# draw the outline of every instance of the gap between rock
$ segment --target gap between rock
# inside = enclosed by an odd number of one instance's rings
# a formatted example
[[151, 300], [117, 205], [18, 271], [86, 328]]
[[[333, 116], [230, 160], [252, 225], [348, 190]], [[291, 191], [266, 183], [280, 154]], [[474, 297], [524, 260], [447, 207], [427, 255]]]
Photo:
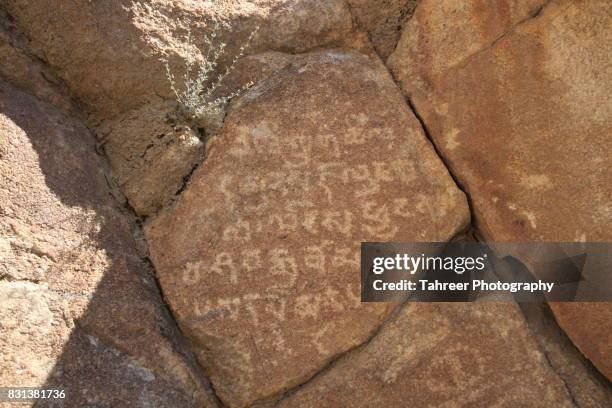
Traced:
[[[465, 194], [470, 214], [470, 222], [465, 234], [486, 245], [485, 239], [478, 229], [473, 203], [470, 193], [460, 180], [435, 142], [424, 119], [409, 96], [404, 93], [392, 72], [387, 66], [376, 50], [373, 50], [383, 63], [396, 85], [404, 95], [407, 104], [411, 111], [419, 122], [424, 134], [430, 142], [436, 154], [459, 189]], [[529, 316], [525, 309], [530, 306], [517, 303], [522, 315], [529, 330], [532, 334], [549, 367], [563, 383], [574, 406], [580, 407], [575, 395], [567, 380], [559, 371], [558, 367], [553, 363], [549, 354], [543, 346], [543, 334], [539, 334], [533, 326], [535, 322]], [[542, 15], [543, 11], [554, 0], [548, 0], [530, 12], [528, 16], [515, 24], [495, 39], [489, 45], [465, 58], [460, 64], [464, 64], [476, 55], [491, 49], [505, 37], [513, 33], [517, 27]], [[546, 319], [560, 336], [567, 339], [573, 353], [583, 360], [595, 376], [601, 375], [593, 365], [567, 336], [552, 314], [541, 313], [541, 317]], [[541, 308], [549, 308], [546, 303]], [[405, 306], [404, 302], [397, 310]]]
[[[135, 230], [134, 239], [140, 241], [144, 244], [141, 248], [147, 252], [139, 254], [151, 273], [154, 281], [168, 321], [171, 329], [182, 347], [175, 352], [183, 356], [187, 364], [194, 372], [198, 378], [202, 391], [213, 399], [213, 402], [220, 408], [227, 408], [217, 394], [211, 381], [206, 375], [203, 367], [193, 353], [193, 348], [188, 338], [181, 329], [176, 320], [159, 281], [155, 267], [148, 254], [148, 243], [144, 237], [143, 228], [144, 218], [139, 216], [126, 198], [122, 196], [122, 200], [118, 200], [123, 206], [124, 211], [134, 222]], [[192, 170], [189, 175], [190, 176], [204, 159], [205, 153], [202, 159]], [[115, 200], [118, 197], [114, 196]]]
[[[147, 252], [142, 254], [136, 240], [136, 236], [142, 236], [142, 225], [143, 219], [137, 215], [119, 188], [113, 188], [111, 175], [104, 174], [109, 189], [108, 193], [112, 195], [115, 200], [123, 210], [124, 216], [129, 217], [136, 228], [134, 239], [136, 249], [144, 263], [148, 266], [153, 276], [162, 305], [164, 311], [170, 327], [181, 348], [174, 351], [185, 359], [186, 365], [192, 369], [200, 384], [202, 392], [209, 395], [218, 407], [225, 408], [201, 366], [193, 354], [192, 349], [183, 333], [180, 329], [173, 315], [160, 286], [155, 269], [148, 256], [148, 246], [144, 243], [144, 248]], [[40, 68], [44, 80], [60, 95], [66, 98], [70, 104], [69, 114], [82, 121], [89, 131], [91, 137], [95, 138], [94, 133], [88, 125], [84, 115], [77, 100], [73, 97], [68, 87], [54, 74], [52, 69], [46, 61], [31, 51], [26, 45], [21, 33], [19, 33], [12, 23], [12, 18], [3, 7], [0, 7], [0, 29], [7, 35], [11, 46], [24, 54], [29, 60]], [[0, 280], [12, 281], [26, 281], [30, 283], [38, 284], [41, 282], [25, 279], [11, 279], [7, 276], [1, 276]], [[95, 153], [107, 161], [106, 155], [99, 150], [97, 142]], [[189, 175], [190, 176], [204, 159], [205, 154], [202, 159], [192, 170]], [[184, 189], [189, 180], [185, 180], [184, 186], [177, 194]], [[109, 165], [108, 171], [113, 172]]]
[[507, 36], [515, 32], [515, 31], [519, 26], [540, 16], [543, 12], [546, 7], [550, 5], [553, 0], [548, 0], [543, 3], [535, 8], [524, 18], [520, 20], [511, 26], [496, 38], [488, 45], [473, 53], [465, 57], [462, 61], [457, 64], [457, 66], [465, 66], [472, 58], [493, 48], [502, 40]]
[[[15, 39], [16, 34], [10, 22], [10, 16], [4, 9], [0, 8], [0, 25], [9, 35], [13, 41], [11, 45], [17, 48], [37, 64], [43, 68], [44, 79], [61, 94], [67, 97], [72, 103], [75, 110], [71, 113], [82, 119], [82, 112], [66, 86], [53, 74], [47, 62], [26, 48], [20, 39]], [[307, 380], [282, 393], [274, 404], [276, 405], [313, 381], [320, 375], [330, 370], [336, 362], [350, 353], [367, 346], [382, 330], [406, 305], [405, 300], [381, 323], [365, 341], [334, 357]], [[432, 138], [426, 123], [408, 96], [406, 96], [406, 103], [422, 127], [424, 134], [430, 142], [435, 152], [460, 190], [464, 192], [470, 213], [470, 220], [467, 233], [472, 232], [476, 238], [480, 237], [477, 227], [471, 197], [469, 193], [454, 173]], [[203, 390], [214, 398], [214, 402], [220, 407], [225, 407], [216, 393], [213, 385], [205, 374], [204, 370], [191, 352], [191, 347], [185, 344], [184, 352], [190, 352], [188, 356], [184, 356], [189, 364], [200, 379]], [[154, 267], [147, 254], [141, 254], [142, 258], [149, 266], [168, 317], [179, 340], [183, 343], [188, 342], [175, 320], [158, 280]], [[498, 37], [488, 46], [467, 57], [465, 61], [480, 53], [491, 49], [506, 36], [510, 34], [520, 25], [539, 16], [552, 0], [548, 0], [529, 14], [529, 16], [514, 25]], [[138, 234], [142, 234], [142, 223], [144, 219], [138, 216], [125, 198], [119, 199], [114, 192], [110, 192], [135, 222]], [[206, 160], [207, 152], [205, 148], [201, 158], [184, 178], [181, 186], [175, 194], [173, 202], [178, 198], [188, 185], [193, 174]], [[575, 406], [579, 406], [566, 380], [559, 374], [546, 351], [539, 346], [548, 364], [564, 384]], [[537, 339], [537, 335], [533, 330], [525, 313], [523, 306], [519, 304], [528, 326]], [[216, 134], [201, 138], [204, 144]], [[397, 82], [391, 72], [387, 69], [396, 84]], [[256, 401], [254, 405], [261, 403], [266, 401]], [[555, 321], [555, 327], [562, 331]], [[7, 280], [5, 276], [1, 280]], [[576, 348], [576, 352], [582, 355]], [[383, 65], [387, 67], [382, 59]]]

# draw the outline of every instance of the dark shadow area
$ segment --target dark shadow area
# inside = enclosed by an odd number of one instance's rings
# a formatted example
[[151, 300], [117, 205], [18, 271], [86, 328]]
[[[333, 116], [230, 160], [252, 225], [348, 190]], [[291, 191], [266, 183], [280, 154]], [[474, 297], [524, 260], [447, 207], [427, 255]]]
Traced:
[[[61, 354], [43, 388], [67, 389], [67, 400], [53, 402], [40, 400], [34, 406], [91, 407], [124, 407], [147, 406], [186, 407], [206, 406], [209, 399], [207, 384], [164, 303], [151, 268], [135, 240], [136, 219], [112, 196], [104, 160], [96, 154], [94, 138], [85, 126], [34, 98], [0, 82], [0, 114], [9, 122], [8, 140], [2, 141], [3, 153], [0, 157], [20, 177], [24, 171], [31, 183], [25, 184], [11, 178], [11, 174], [2, 174], [2, 187], [8, 186], [10, 196], [4, 198], [16, 209], [10, 216], [35, 229], [38, 237], [43, 237], [59, 249], [53, 256], [45, 257], [48, 267], [36, 280], [29, 280], [63, 301], [63, 310], [55, 312], [52, 335], [62, 338], [58, 333], [70, 333], [67, 342], [61, 346]], [[19, 279], [4, 277], [9, 285]], [[34, 347], [23, 343], [23, 348]]]

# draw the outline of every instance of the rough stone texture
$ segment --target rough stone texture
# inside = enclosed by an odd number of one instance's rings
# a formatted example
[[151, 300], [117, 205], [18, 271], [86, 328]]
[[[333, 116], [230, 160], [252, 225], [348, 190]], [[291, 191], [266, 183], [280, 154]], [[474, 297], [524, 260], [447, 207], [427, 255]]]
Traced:
[[384, 407], [395, 408], [415, 406], [456, 407], [526, 406], [533, 407], [573, 407], [572, 401], [562, 382], [551, 369], [532, 338], [516, 305], [505, 303], [450, 303], [426, 304], [410, 303], [401, 309], [370, 343], [338, 360], [330, 369], [280, 402], [279, 408], [298, 407], [302, 408], [346, 406], [355, 407]]
[[[213, 93], [210, 99], [213, 99], [231, 94], [236, 90], [243, 88], [245, 84], [255, 84], [267, 78], [276, 72], [287, 66], [292, 60], [293, 56], [290, 54], [272, 51], [261, 53], [242, 57], [236, 64], [235, 69], [228, 73], [228, 74]], [[207, 135], [214, 135], [220, 132], [226, 113], [227, 106], [219, 113], [219, 117], [212, 120], [199, 121], [198, 125], [202, 126], [205, 130]]]
[[551, 303], [550, 306], [559, 324], [570, 336], [579, 349], [583, 352], [608, 379], [612, 379], [612, 305], [608, 303]]
[[203, 382], [164, 307], [151, 272], [138, 253], [131, 232], [133, 226], [116, 205], [107, 185], [104, 164], [96, 154], [92, 136], [82, 124], [45, 104], [0, 82], [0, 331], [0, 386], [28, 386], [69, 387], [71, 392], [65, 406], [136, 407], [165, 406], [210, 406]]
[[0, 8], [0, 78], [24, 90], [44, 101], [46, 101], [66, 111], [73, 111], [72, 103], [57, 88], [57, 78], [37, 60], [33, 58], [20, 46], [25, 40], [18, 35], [15, 31], [14, 25], [4, 12]]
[[405, 21], [412, 16], [416, 7], [420, 0], [347, 0], [353, 15], [359, 26], [368, 32], [373, 45], [382, 59], [386, 59], [393, 52], [400, 37], [402, 27]]
[[[595, 408], [612, 406], [612, 386], [584, 357], [576, 348], [557, 323], [548, 305], [546, 304], [525, 303], [520, 305], [529, 325], [552, 367], [562, 377], [578, 407], [585, 408]], [[608, 349], [605, 355], [602, 351], [602, 356], [609, 356], [612, 350]], [[605, 329], [606, 325], [604, 323], [601, 327]], [[588, 313], [587, 307], [584, 311]], [[562, 308], [565, 304], [560, 304]]]
[[[179, 114], [175, 103], [158, 100], [103, 122], [97, 128], [97, 136], [112, 167], [117, 183], [133, 208], [141, 216], [150, 216], [173, 201], [193, 170], [201, 161], [204, 155], [204, 146], [200, 139], [211, 136], [219, 132], [223, 124], [224, 112], [220, 112], [218, 116], [198, 124], [202, 126], [198, 130]], [[248, 83], [256, 83], [289, 64], [291, 60], [291, 55], [277, 52], [267, 52], [242, 58], [233, 70], [220, 85], [212, 99], [228, 94]]]
[[119, 118], [105, 122], [98, 128], [98, 136], [101, 140], [119, 186], [136, 212], [142, 216], [152, 215], [165, 205], [169, 204], [183, 185], [184, 179], [201, 160], [203, 153], [203, 145], [197, 132], [184, 123], [182, 124], [176, 114], [175, 104], [160, 102], [145, 105], [141, 108], [122, 114]]
[[446, 71], [461, 64], [469, 57], [488, 47], [518, 24], [536, 13], [547, 0], [501, 0], [494, 4], [477, 0], [422, 0], [403, 30], [396, 48], [388, 59], [387, 64], [402, 87], [415, 101], [427, 98], [430, 92], [435, 91], [435, 85], [444, 78]]
[[195, 345], [197, 355], [208, 373], [219, 397], [231, 407], [241, 407], [258, 400], [269, 398], [308, 379], [335, 356], [365, 341], [395, 306], [391, 304], [362, 304], [359, 300], [359, 250], [361, 241], [446, 241], [467, 225], [469, 217], [465, 199], [437, 157], [381, 62], [343, 49], [305, 55], [250, 90], [231, 106], [221, 135], [210, 142], [208, 159], [196, 171], [174, 208], [163, 212], [146, 225], [145, 232], [161, 285], [180, 326]]
[[[196, 46], [205, 51], [202, 34], [211, 32], [216, 23], [220, 26], [217, 40], [228, 42], [227, 55], [232, 56], [258, 25], [259, 29], [250, 51], [274, 50], [298, 52], [321, 45], [347, 41], [353, 28], [350, 12], [344, 0], [254, 0], [201, 2], [188, 0], [164, 0], [144, 1], [118, 0], [99, 2], [81, 0], [66, 2], [62, 0], [0, 0], [0, 6], [4, 6], [30, 40], [30, 45], [36, 54], [49, 63], [87, 109], [104, 118], [138, 107], [155, 95], [171, 98], [171, 93], [160, 58], [164, 53], [170, 59], [173, 69], [178, 73], [184, 69], [184, 57], [189, 53], [200, 59], [202, 55]], [[189, 48], [185, 43], [185, 30], [191, 28], [194, 45]]]
[[[107, 153], [118, 182], [131, 205], [140, 216], [148, 216], [169, 203], [202, 156], [202, 146], [197, 139], [197, 135], [180, 120], [177, 125], [167, 121], [167, 111], [160, 99], [174, 99], [161, 57], [165, 56], [177, 81], [177, 87], [182, 89], [186, 55], [200, 62], [208, 49], [202, 38], [216, 30], [215, 47], [227, 42], [227, 48], [221, 60], [220, 71], [226, 66], [257, 27], [257, 33], [248, 50], [249, 54], [272, 49], [299, 52], [325, 44], [344, 43], [358, 48], [362, 46], [358, 33], [354, 33], [349, 9], [345, 1], [292, 0], [220, 1], [204, 3], [186, 0], [157, 0], [150, 2], [115, 0], [107, 2], [42, 0], [0, 0], [0, 7], [6, 9], [4, 21], [27, 39], [25, 48], [48, 64], [90, 115], [89, 122], [98, 136], [108, 142]], [[245, 84], [234, 79], [258, 75], [233, 75], [218, 91], [230, 93]], [[207, 123], [198, 123], [208, 134], [218, 132], [223, 118], [222, 114]], [[29, 72], [32, 65], [4, 64], [8, 71]], [[260, 65], [270, 64], [269, 70], [278, 62], [268, 55]], [[191, 44], [187, 43], [186, 32], [191, 29]], [[264, 75], [262, 68], [251, 73]], [[0, 56], [6, 54], [0, 44]], [[44, 88], [37, 86], [28, 90]]]
[[[510, 18], [501, 34], [487, 34], [485, 42], [469, 21], [483, 21], [500, 7], [487, 7], [476, 1], [470, 3], [474, 7], [462, 7], [469, 15], [450, 27], [438, 18], [440, 3], [427, 1], [420, 5], [413, 19], [408, 22], [397, 50], [388, 60], [393, 72], [427, 124], [432, 136], [452, 170], [471, 195], [476, 224], [486, 239], [493, 241], [612, 241], [612, 167], [608, 165], [612, 156], [612, 104], [608, 103], [612, 73], [609, 58], [612, 51], [611, 15], [608, 1], [573, 2], [569, 1], [548, 2], [543, 9], [525, 13], [532, 3], [506, 2], [521, 12]], [[580, 349], [607, 376], [611, 379], [609, 347], [612, 328], [611, 305], [588, 306], [567, 305], [553, 309], [561, 325]], [[460, 39], [450, 47], [443, 46], [448, 38]], [[446, 1], [449, 6], [458, 2]], [[473, 41], [478, 45], [467, 47]]]

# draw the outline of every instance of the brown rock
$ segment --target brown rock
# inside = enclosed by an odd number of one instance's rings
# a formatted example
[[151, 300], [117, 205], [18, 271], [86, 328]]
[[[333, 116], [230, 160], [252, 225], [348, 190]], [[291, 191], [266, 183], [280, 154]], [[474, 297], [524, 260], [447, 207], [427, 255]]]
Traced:
[[[189, 57], [200, 63], [209, 49], [203, 38], [215, 30], [214, 47], [227, 43], [218, 71], [223, 71], [255, 28], [260, 27], [247, 52], [272, 49], [297, 52], [329, 43], [351, 43], [352, 23], [348, 7], [343, 0], [321, 2], [314, 0], [259, 0], [255, 2], [214, 2], [203, 7], [193, 2], [159, 0], [147, 3], [118, 0], [102, 3], [81, 0], [67, 4], [61, 1], [6, 0], [1, 3], [9, 13], [5, 19], [13, 28], [14, 36], [20, 29], [28, 40], [25, 48], [50, 66], [90, 115], [90, 124], [107, 144], [107, 154], [118, 182], [133, 208], [141, 217], [153, 214], [171, 201], [202, 156], [202, 147], [197, 134], [184, 125], [190, 120], [167, 123], [168, 109], [160, 99], [174, 99], [165, 68], [160, 59], [167, 58], [180, 90], [184, 85], [185, 60]], [[238, 78], [261, 77], [281, 60], [266, 52], [260, 65], [264, 67], [228, 79], [219, 90], [221, 97], [242, 87], [247, 82], [236, 82]], [[7, 54], [8, 60], [0, 71], [30, 73], [36, 65]], [[222, 113], [209, 122], [196, 124], [209, 134], [218, 132], [223, 118]], [[27, 89], [39, 95], [45, 80]], [[185, 39], [187, 30], [191, 30], [191, 45]], [[25, 81], [17, 78], [13, 82], [23, 87]], [[0, 55], [4, 56], [10, 49], [5, 52], [0, 41]], [[253, 59], [237, 68], [253, 65]], [[37, 71], [28, 77], [36, 78]], [[50, 77], [48, 68], [44, 77]]]
[[[409, 21], [396, 51], [388, 60], [393, 72], [429, 127], [430, 132], [452, 170], [471, 195], [476, 224], [486, 239], [493, 241], [612, 241], [612, 168], [608, 164], [612, 157], [612, 105], [608, 102], [612, 73], [609, 62], [612, 41], [610, 8], [607, 1], [574, 2], [566, 1], [548, 2], [546, 7], [525, 13], [531, 2], [503, 2], [508, 10], [522, 10], [505, 19], [504, 28], [483, 36], [472, 24], [447, 24], [437, 17], [440, 9], [439, 2], [426, 1], [420, 5], [414, 18]], [[609, 305], [592, 306], [592, 312], [584, 313], [585, 306], [569, 305], [553, 309], [559, 321], [576, 344], [608, 378], [612, 378], [609, 362], [611, 356], [601, 354], [610, 342], [609, 336], [601, 334], [612, 332]], [[489, 21], [485, 17], [503, 8], [497, 5], [489, 7], [474, 1], [461, 21]], [[447, 38], [458, 38], [450, 46], [444, 47]], [[583, 320], [577, 325], [574, 317], [581, 314]], [[446, 1], [451, 6], [458, 2]]]
[[[235, 68], [228, 74], [213, 93], [210, 99], [213, 99], [231, 94], [237, 90], [243, 89], [250, 84], [253, 85], [271, 76], [271, 75], [284, 68], [292, 61], [293, 55], [280, 52], [269, 51], [261, 53], [242, 57], [236, 64]], [[226, 112], [227, 105], [219, 113], [216, 119], [213, 114], [213, 120], [198, 120], [198, 124], [205, 129], [207, 136], [213, 135], [220, 132]]]
[[[97, 128], [97, 134], [112, 167], [117, 183], [135, 211], [142, 216], [152, 215], [173, 201], [193, 170], [202, 160], [204, 153], [203, 144], [200, 139], [204, 136], [209, 137], [219, 132], [223, 124], [224, 112], [220, 111], [218, 117], [211, 117], [201, 123], [193, 124], [186, 118], [182, 117], [175, 103], [158, 100], [131, 111], [119, 115], [111, 120], [103, 121]], [[289, 64], [291, 60], [291, 55], [277, 52], [267, 52], [242, 58], [231, 73], [223, 81], [212, 98], [229, 94], [248, 83], [256, 83]], [[202, 126], [197, 130], [193, 130], [197, 125]]]
[[550, 306], [559, 324], [570, 336], [579, 349], [583, 352], [608, 379], [612, 379], [612, 306], [608, 303], [572, 303], [552, 302]]
[[221, 135], [210, 143], [209, 155], [175, 205], [152, 220], [144, 229], [163, 290], [179, 323], [195, 345], [200, 362], [207, 369], [218, 396], [231, 407], [240, 407], [271, 397], [308, 379], [335, 356], [366, 341], [395, 305], [389, 304], [362, 304], [359, 300], [359, 250], [361, 241], [382, 241], [447, 240], [464, 228], [469, 218], [465, 199], [439, 161], [401, 95], [381, 63], [354, 52], [336, 50], [299, 56], [291, 65], [251, 89], [232, 106]]
[[160, 102], [149, 104], [121, 115], [116, 119], [103, 123], [98, 129], [98, 137], [102, 139], [104, 150], [108, 158], [119, 186], [136, 212], [142, 216], [147, 216], [155, 213], [165, 205], [169, 204], [183, 185], [184, 179], [201, 160], [203, 153], [203, 145], [198, 134], [185, 123], [181, 123], [176, 114], [175, 104]]
[[509, 32], [517, 25], [537, 12], [547, 0], [504, 0], [489, 4], [474, 0], [467, 1], [455, 0], [422, 0], [411, 19], [406, 24], [396, 48], [388, 59], [387, 64], [404, 91], [416, 101], [420, 98], [427, 98], [438, 78], [442, 79], [448, 69], [460, 65], [467, 58], [486, 48]]
[[279, 403], [278, 408], [301, 407], [387, 407], [391, 408], [435, 406], [454, 407], [527, 406], [532, 407], [573, 407], [572, 400], [563, 383], [551, 369], [532, 338], [516, 305], [505, 303], [446, 303], [430, 304], [409, 303], [387, 324], [371, 342], [341, 358], [329, 369]]
[[[72, 105], [68, 98], [58, 91], [57, 78], [38, 61], [32, 59], [22, 45], [26, 40], [17, 34], [13, 24], [0, 7], [0, 78], [34, 95], [40, 99], [50, 103], [67, 111], [72, 111]], [[49, 82], [54, 80], [56, 83]]]
[[[583, 408], [595, 408], [612, 406], [612, 384], [596, 370], [576, 347], [560, 327], [547, 304], [531, 303], [524, 303], [520, 305], [530, 329], [546, 355], [551, 366], [563, 379], [577, 406]], [[592, 312], [589, 307], [584, 307], [584, 312]], [[551, 304], [550, 306], [560, 305], [563, 307], [568, 304]], [[608, 347], [606, 356], [610, 356], [611, 351]], [[605, 330], [605, 324], [601, 326]]]
[[416, 7], [420, 0], [348, 0], [348, 3], [355, 18], [360, 27], [364, 28], [368, 32], [373, 45], [382, 59], [386, 59], [393, 52], [400, 37], [402, 27], [405, 21], [412, 16]]
[[[158, 0], [143, 3], [124, 0], [106, 2], [47, 0], [2, 0], [2, 4], [14, 19], [18, 27], [26, 34], [35, 53], [50, 64], [88, 110], [103, 118], [109, 118], [120, 112], [135, 109], [156, 95], [172, 98], [164, 68], [159, 60], [162, 55], [166, 55], [178, 77], [182, 75], [185, 57], [189, 54], [200, 61], [207, 48], [203, 42], [204, 34], [210, 34], [215, 24], [219, 26], [216, 41], [228, 43], [225, 62], [233, 56], [255, 28], [260, 27], [249, 51], [276, 50], [298, 52], [326, 44], [343, 42], [349, 39], [352, 28], [350, 11], [344, 0], [296, 0], [216, 1], [203, 4], [184, 0]], [[190, 48], [185, 43], [185, 32], [191, 27], [193, 44]]]
[[28, 386], [70, 389], [66, 406], [177, 406], [182, 407], [211, 406], [201, 376], [166, 311], [151, 272], [139, 254], [131, 232], [134, 226], [110, 195], [104, 163], [95, 153], [93, 138], [84, 125], [43, 103], [0, 82], [0, 329], [0, 386]]

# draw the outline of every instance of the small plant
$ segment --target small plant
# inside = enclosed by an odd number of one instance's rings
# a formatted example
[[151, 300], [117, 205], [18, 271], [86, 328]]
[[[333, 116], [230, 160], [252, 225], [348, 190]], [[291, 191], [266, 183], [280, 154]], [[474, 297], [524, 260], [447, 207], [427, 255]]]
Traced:
[[[166, 69], [166, 75], [182, 114], [189, 119], [199, 123], [213, 120], [219, 116], [230, 99], [239, 95], [252, 86], [252, 82], [246, 83], [238, 89], [226, 95], [218, 96], [216, 92], [222, 84], [224, 80], [234, 69], [238, 60], [243, 56], [258, 29], [253, 30], [245, 43], [241, 46], [236, 54], [222, 72], [214, 76], [217, 71], [220, 58], [224, 55], [226, 44], [221, 41], [217, 46], [213, 43], [218, 31], [218, 26], [215, 26], [211, 34], [204, 37], [204, 42], [208, 48], [203, 62], [196, 68], [196, 58], [189, 52], [185, 63], [185, 72], [183, 76], [183, 90], [178, 90], [175, 77], [170, 68], [167, 57], [161, 59]], [[188, 28], [185, 38], [187, 47], [191, 48], [191, 32]]]

